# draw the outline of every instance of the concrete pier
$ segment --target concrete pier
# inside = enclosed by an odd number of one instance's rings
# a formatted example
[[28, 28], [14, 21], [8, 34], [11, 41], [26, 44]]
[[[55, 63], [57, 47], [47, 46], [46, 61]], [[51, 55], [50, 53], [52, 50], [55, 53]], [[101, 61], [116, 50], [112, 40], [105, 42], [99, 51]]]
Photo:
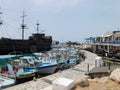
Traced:
[[30, 81], [17, 85], [4, 89], [2, 90], [52, 90], [52, 81], [56, 80], [57, 78], [62, 77], [68, 78], [74, 80], [76, 80], [83, 77], [85, 73], [87, 73], [88, 70], [89, 72], [88, 67], [88, 65], [90, 70], [95, 67], [95, 58], [98, 56], [95, 54], [87, 51], [81, 50], [81, 51], [85, 52], [86, 57], [85, 61], [84, 61], [77, 65], [69, 69], [59, 72], [56, 73], [42, 78], [37, 79], [37, 81]]

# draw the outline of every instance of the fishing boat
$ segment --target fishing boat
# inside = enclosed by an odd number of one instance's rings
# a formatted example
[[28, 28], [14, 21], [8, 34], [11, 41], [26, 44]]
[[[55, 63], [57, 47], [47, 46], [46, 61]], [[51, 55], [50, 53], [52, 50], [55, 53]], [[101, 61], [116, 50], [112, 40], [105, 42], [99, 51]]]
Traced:
[[71, 49], [67, 50], [66, 48], [59, 48], [59, 51], [58, 49], [51, 51], [48, 52], [43, 54], [44, 53], [33, 53], [36, 55], [40, 58], [40, 60], [37, 66], [38, 73], [41, 74], [51, 74], [55, 72], [55, 71], [62, 70], [69, 68], [75, 65], [80, 63], [81, 61], [80, 57], [79, 56], [78, 54], [77, 56], [77, 50], [69, 50]]
[[49, 56], [47, 57], [43, 57], [41, 61], [41, 63], [40, 61], [37, 67], [38, 73], [39, 74], [53, 74], [56, 70], [58, 66], [58, 64], [55, 57], [53, 56]]
[[17, 59], [22, 55], [0, 55], [0, 67], [4, 67], [9, 61], [9, 60], [13, 59], [11, 60]]
[[36, 68], [34, 66], [34, 61], [30, 58], [26, 57], [22, 57], [19, 59], [14, 60], [10, 61], [7, 65], [7, 67], [3, 72], [2, 70], [2, 75], [6, 76], [10, 78], [17, 79], [15, 80], [21, 79], [33, 77], [35, 77], [37, 72]]
[[[35, 33], [30, 36], [29, 35], [29, 39], [24, 39], [24, 31], [26, 28], [26, 24], [24, 23], [24, 19], [26, 15], [25, 16], [25, 12], [23, 12], [23, 16], [21, 17], [23, 17], [21, 26], [22, 32], [22, 39], [14, 39], [3, 37], [0, 38], [0, 54], [8, 54], [10, 52], [16, 51], [20, 51], [24, 53], [28, 52], [32, 53], [30, 52], [34, 52], [47, 51], [51, 49], [52, 41], [52, 36], [46, 36], [45, 33], [41, 32], [43, 33], [39, 33], [39, 22], [35, 25], [37, 25], [37, 33]], [[1, 23], [0, 25], [2, 25]]]
[[78, 53], [78, 50], [76, 50], [72, 48], [60, 48], [59, 51], [61, 53], [59, 53], [61, 56], [60, 60], [59, 58], [59, 63], [62, 63], [61, 68], [61, 69], [68, 68], [69, 68], [75, 65], [80, 63], [81, 61], [80, 57]]
[[0, 88], [4, 88], [15, 84], [15, 80], [7, 77], [3, 76], [0, 75]]

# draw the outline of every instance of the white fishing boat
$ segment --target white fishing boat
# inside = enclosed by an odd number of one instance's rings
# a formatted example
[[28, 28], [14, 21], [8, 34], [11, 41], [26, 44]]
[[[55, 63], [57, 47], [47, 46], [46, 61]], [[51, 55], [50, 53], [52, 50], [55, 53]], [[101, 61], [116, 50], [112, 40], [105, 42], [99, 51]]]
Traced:
[[0, 75], [0, 88], [4, 88], [15, 84], [15, 80], [7, 77], [3, 76]]

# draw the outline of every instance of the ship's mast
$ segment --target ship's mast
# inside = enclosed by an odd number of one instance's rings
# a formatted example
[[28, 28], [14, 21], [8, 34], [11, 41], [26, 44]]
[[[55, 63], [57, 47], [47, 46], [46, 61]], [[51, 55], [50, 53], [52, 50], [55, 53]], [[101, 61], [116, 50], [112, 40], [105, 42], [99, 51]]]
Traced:
[[[2, 19], [1, 18], [1, 14], [2, 14], [4, 13], [0, 11], [0, 25], [4, 24], [3, 23]], [[0, 9], [1, 9], [1, 8], [0, 7]]]
[[26, 27], [26, 23], [25, 25], [24, 20], [25, 16], [28, 16], [26, 15], [25, 14], [25, 11], [23, 11], [23, 16], [21, 16], [22, 18], [22, 22], [21, 26], [22, 32], [22, 40], [24, 40], [24, 30], [27, 29]]
[[37, 33], [39, 33], [39, 25], [40, 25], [38, 20], [36, 26], [37, 24]]
[[40, 30], [40, 32], [39, 31], [39, 24], [40, 26], [39, 21], [38, 19], [36, 26], [37, 24], [37, 35], [39, 33], [41, 33], [45, 31], [46, 30]]

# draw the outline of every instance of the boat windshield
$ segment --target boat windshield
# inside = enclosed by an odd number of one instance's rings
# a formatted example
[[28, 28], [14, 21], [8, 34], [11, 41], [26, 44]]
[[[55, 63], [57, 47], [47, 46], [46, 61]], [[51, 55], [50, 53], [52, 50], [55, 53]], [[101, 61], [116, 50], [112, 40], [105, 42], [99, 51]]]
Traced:
[[26, 64], [30, 63], [26, 60], [28, 59], [22, 59], [23, 64], [24, 63], [28, 63]]

